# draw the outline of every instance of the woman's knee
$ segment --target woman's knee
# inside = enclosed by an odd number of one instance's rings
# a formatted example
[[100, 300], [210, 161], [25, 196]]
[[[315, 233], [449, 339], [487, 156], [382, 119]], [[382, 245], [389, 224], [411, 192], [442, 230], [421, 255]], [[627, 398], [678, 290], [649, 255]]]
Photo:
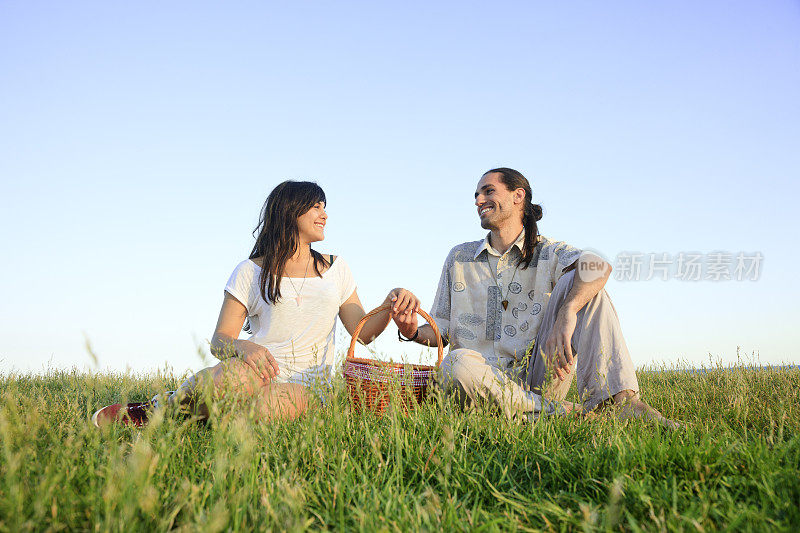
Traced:
[[289, 383], [284, 383], [280, 384], [269, 384], [264, 387], [264, 416], [268, 419], [274, 418], [289, 419], [293, 419], [305, 413], [312, 407], [312, 403], [308, 389], [302, 385]]
[[237, 358], [231, 358], [222, 361], [214, 367], [211, 368], [210, 374], [213, 380], [213, 384], [216, 389], [223, 391], [234, 390], [243, 392], [254, 393], [263, 385], [262, 379], [245, 363]]

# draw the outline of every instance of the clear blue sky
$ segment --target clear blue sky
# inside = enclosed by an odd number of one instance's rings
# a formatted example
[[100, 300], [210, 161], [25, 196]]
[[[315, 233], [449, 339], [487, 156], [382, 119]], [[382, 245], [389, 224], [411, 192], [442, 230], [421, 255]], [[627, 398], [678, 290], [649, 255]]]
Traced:
[[[197, 350], [212, 333], [228, 274], [249, 252], [258, 212], [268, 192], [283, 179], [312, 179], [321, 183], [329, 198], [327, 239], [318, 248], [347, 258], [366, 306], [377, 305], [392, 286], [405, 286], [416, 292], [429, 309], [445, 255], [455, 243], [483, 238], [471, 196], [481, 173], [494, 166], [513, 166], [531, 179], [535, 200], [545, 205], [542, 234], [615, 257], [620, 252], [759, 251], [765, 256], [758, 282], [611, 281], [608, 285], [637, 366], [662, 361], [735, 360], [737, 346], [767, 362], [800, 362], [797, 225], [800, 159], [800, 5], [796, 2], [361, 2], [166, 2], [12, 2], [0, 3], [0, 247], [0, 372], [90, 365], [83, 335], [91, 340], [102, 368], [148, 370], [170, 365], [178, 372], [203, 368]], [[388, 356], [403, 350], [391, 329], [376, 344]], [[408, 358], [428, 356], [413, 348]]]

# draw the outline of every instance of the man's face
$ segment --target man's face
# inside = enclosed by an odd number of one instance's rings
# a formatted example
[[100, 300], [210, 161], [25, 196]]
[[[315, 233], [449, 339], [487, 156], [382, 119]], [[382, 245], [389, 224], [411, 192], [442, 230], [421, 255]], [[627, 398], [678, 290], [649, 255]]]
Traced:
[[511, 192], [500, 179], [500, 173], [490, 173], [483, 176], [476, 187], [475, 200], [482, 228], [492, 230], [501, 229], [506, 225], [521, 220], [522, 214], [522, 203], [524, 199], [524, 189], [518, 189]]

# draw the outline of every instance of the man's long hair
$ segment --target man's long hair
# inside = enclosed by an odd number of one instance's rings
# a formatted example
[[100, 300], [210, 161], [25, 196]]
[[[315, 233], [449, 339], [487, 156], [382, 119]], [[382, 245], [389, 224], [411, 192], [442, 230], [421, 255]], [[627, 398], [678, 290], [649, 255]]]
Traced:
[[[297, 219], [319, 202], [326, 202], [326, 196], [321, 187], [314, 182], [300, 181], [285, 181], [273, 189], [262, 208], [258, 224], [253, 232], [256, 242], [249, 259], [263, 258], [262, 269], [259, 282], [261, 296], [269, 303], [275, 304], [281, 296], [280, 283], [284, 274], [286, 263], [298, 249], [299, 233]], [[318, 252], [311, 250], [316, 275], [321, 276], [321, 269], [331, 264]]]
[[524, 212], [523, 211], [522, 221], [525, 233], [522, 255], [518, 263], [524, 270], [528, 267], [533, 258], [535, 246], [538, 242], [538, 227], [537, 222], [542, 219], [543, 211], [541, 205], [532, 203], [532, 191], [528, 180], [518, 171], [504, 167], [500, 167], [485, 172], [484, 176], [491, 173], [496, 173], [500, 174], [500, 180], [510, 192], [520, 188], [524, 189], [525, 193]]

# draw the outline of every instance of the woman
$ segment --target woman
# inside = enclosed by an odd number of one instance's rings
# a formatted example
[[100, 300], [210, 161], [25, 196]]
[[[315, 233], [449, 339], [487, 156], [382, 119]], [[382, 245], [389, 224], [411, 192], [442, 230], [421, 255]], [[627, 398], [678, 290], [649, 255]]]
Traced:
[[[213, 387], [223, 395], [233, 392], [249, 396], [262, 419], [292, 419], [306, 412], [312, 404], [312, 399], [329, 382], [334, 355], [334, 335], [337, 314], [350, 335], [365, 314], [349, 268], [344, 260], [332, 255], [323, 255], [310, 247], [311, 243], [322, 241], [327, 220], [325, 193], [316, 183], [287, 181], [277, 186], [266, 199], [256, 231], [256, 242], [249, 258], [238, 265], [226, 284], [222, 306], [211, 342], [211, 351], [221, 362], [194, 375], [167, 398], [169, 402], [190, 406], [194, 413], [206, 419], [209, 415], [207, 406], [198, 401], [197, 389], [202, 386]], [[383, 303], [393, 302], [392, 310], [372, 316], [360, 331], [359, 340], [368, 344], [385, 329], [390, 319], [416, 312], [420, 303], [413, 294], [403, 289], [392, 289]], [[108, 406], [95, 413], [93, 420], [97, 426], [116, 421], [141, 425], [146, 422], [147, 410], [158, 404], [156, 399], [147, 403]], [[247, 340], [237, 338], [243, 327], [252, 335]]]

